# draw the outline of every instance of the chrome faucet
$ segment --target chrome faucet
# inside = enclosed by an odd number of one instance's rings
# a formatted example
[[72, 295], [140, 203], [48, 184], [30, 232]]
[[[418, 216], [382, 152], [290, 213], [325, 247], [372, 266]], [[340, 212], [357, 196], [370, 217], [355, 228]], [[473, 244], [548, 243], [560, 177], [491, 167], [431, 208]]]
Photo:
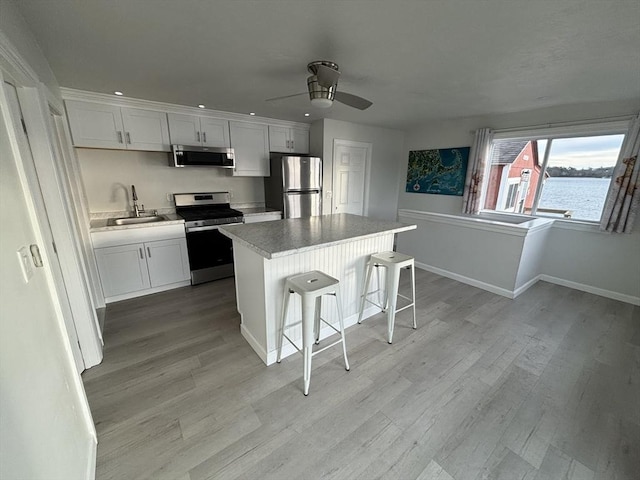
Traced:
[[144, 204], [142, 204], [141, 208], [139, 207], [138, 206], [137, 202], [138, 198], [136, 192], [135, 186], [131, 185], [132, 192], [133, 206], [134, 216], [139, 218], [141, 213], [145, 213]]

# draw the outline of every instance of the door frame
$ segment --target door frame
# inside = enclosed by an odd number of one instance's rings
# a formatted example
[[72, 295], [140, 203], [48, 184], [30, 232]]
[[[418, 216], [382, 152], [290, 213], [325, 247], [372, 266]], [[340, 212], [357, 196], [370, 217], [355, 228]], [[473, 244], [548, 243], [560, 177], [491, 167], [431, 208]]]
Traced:
[[[10, 111], [5, 82], [9, 81], [17, 88], [19, 103], [21, 94], [28, 102], [26, 109], [30, 111], [29, 122], [23, 110], [27, 131], [33, 131], [33, 143], [47, 144], [47, 140], [38, 137], [35, 133], [40, 128], [49, 128], [49, 104], [62, 105], [46, 86], [39, 81], [37, 76], [0, 30], [0, 102], [10, 140], [10, 147], [14, 153], [16, 167], [21, 180], [25, 203], [30, 217], [24, 220], [30, 223], [36, 241], [44, 261], [43, 270], [50, 293], [50, 298], [58, 325], [69, 365], [76, 373], [72, 377], [72, 383], [67, 387], [74, 390], [78, 398], [85, 425], [91, 444], [87, 461], [87, 479], [95, 478], [97, 435], [83, 383], [76, 365], [65, 322], [65, 315], [71, 315], [67, 291], [53, 272], [50, 260], [55, 253], [51, 241], [51, 231], [49, 225], [53, 219], [48, 217], [44, 205], [45, 201], [40, 190], [36, 189], [38, 178], [33, 160], [25, 161], [25, 157], [30, 159], [35, 155], [26, 155], [25, 149], [30, 147], [19, 136], [21, 126], [15, 124], [13, 116]], [[102, 354], [101, 347], [99, 353], [101, 360]], [[21, 103], [21, 109], [26, 107]]]
[[367, 216], [369, 209], [369, 192], [372, 149], [372, 143], [364, 142], [360, 142], [342, 139], [338, 139], [334, 138], [333, 142], [332, 159], [332, 184], [331, 207], [331, 213], [334, 213], [336, 208], [336, 187], [337, 183], [336, 179], [337, 175], [336, 161], [337, 157], [336, 153], [338, 147], [343, 146], [350, 147], [363, 148], [366, 150], [365, 163], [365, 173], [363, 193], [363, 216]]

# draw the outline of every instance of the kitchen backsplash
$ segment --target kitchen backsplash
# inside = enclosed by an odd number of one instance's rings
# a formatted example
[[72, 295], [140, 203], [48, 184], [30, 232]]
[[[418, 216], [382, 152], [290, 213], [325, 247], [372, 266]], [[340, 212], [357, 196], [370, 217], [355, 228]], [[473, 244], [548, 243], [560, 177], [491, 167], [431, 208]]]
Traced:
[[214, 168], [172, 168], [168, 166], [168, 153], [158, 152], [125, 151], [77, 148], [77, 153], [91, 215], [104, 213], [110, 216], [118, 212], [128, 212], [132, 209], [131, 185], [135, 185], [138, 197], [138, 205], [144, 204], [147, 210], [155, 209], [162, 213], [170, 213], [175, 210], [170, 194], [182, 192], [229, 191], [232, 195], [231, 204], [249, 207], [264, 205], [264, 189], [262, 177], [233, 177], [230, 170]]

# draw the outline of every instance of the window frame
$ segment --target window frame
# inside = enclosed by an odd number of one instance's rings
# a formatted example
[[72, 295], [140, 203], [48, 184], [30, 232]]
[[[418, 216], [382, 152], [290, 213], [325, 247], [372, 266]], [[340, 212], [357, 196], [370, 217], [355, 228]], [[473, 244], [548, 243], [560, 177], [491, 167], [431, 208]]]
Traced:
[[[600, 122], [590, 122], [565, 125], [547, 125], [535, 127], [506, 129], [494, 131], [490, 149], [489, 158], [495, 144], [501, 142], [515, 142], [520, 141], [547, 140], [542, 162], [540, 164], [541, 179], [537, 185], [531, 212], [528, 214], [524, 213], [501, 211], [481, 208], [479, 214], [486, 215], [507, 216], [532, 219], [539, 218], [544, 218], [573, 223], [578, 223], [590, 225], [598, 225], [602, 217], [602, 211], [598, 220], [590, 220], [567, 218], [560, 218], [549, 215], [541, 214], [537, 212], [544, 182], [542, 181], [548, 165], [553, 140], [565, 138], [573, 138], [612, 135], [624, 135], [623, 144], [629, 131], [629, 119]], [[488, 182], [483, 183], [481, 198], [481, 205], [485, 204], [488, 187]], [[483, 178], [488, 179], [492, 164], [487, 160], [485, 167]], [[615, 165], [621, 160], [618, 158]]]

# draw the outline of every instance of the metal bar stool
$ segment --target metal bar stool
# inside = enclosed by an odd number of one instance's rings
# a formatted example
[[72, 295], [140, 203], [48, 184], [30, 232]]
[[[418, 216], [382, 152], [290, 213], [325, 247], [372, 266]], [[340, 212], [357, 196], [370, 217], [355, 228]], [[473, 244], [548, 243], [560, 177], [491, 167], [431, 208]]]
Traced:
[[[280, 323], [281, 334], [278, 338], [278, 349], [277, 362], [280, 363], [281, 359], [283, 338], [287, 339], [303, 356], [304, 396], [308, 395], [310, 383], [312, 356], [336, 345], [342, 343], [346, 371], [350, 369], [347, 357], [342, 310], [338, 280], [319, 271], [310, 272], [296, 275], [286, 278], [285, 284], [282, 315]], [[340, 331], [321, 317], [321, 300], [323, 295], [331, 295], [335, 297]], [[340, 339], [331, 344], [313, 353], [313, 344], [319, 344], [320, 326], [321, 321], [340, 334]], [[285, 325], [289, 304], [290, 296], [293, 292], [301, 295], [302, 305], [302, 317], [301, 321]], [[302, 351], [286, 334], [284, 330], [302, 324]]]
[[[413, 328], [417, 329], [415, 306], [415, 277], [414, 258], [410, 256], [400, 253], [391, 251], [392, 252], [384, 252], [371, 255], [367, 264], [366, 277], [363, 287], [358, 323], [362, 323], [362, 317], [364, 310], [365, 302], [370, 303], [382, 309], [382, 311], [387, 313], [388, 323], [388, 343], [391, 344], [394, 330], [395, 314], [408, 308], [413, 308]], [[384, 291], [384, 304], [381, 305], [369, 300], [368, 296], [372, 294], [379, 293], [381, 288], [380, 281], [378, 281], [379, 289], [374, 291], [368, 291], [371, 277], [374, 268], [378, 269], [382, 267], [386, 268], [386, 283]], [[405, 268], [411, 270], [412, 299], [398, 293], [399, 285], [400, 271]], [[401, 308], [397, 309], [397, 297], [401, 297], [411, 303]]]

